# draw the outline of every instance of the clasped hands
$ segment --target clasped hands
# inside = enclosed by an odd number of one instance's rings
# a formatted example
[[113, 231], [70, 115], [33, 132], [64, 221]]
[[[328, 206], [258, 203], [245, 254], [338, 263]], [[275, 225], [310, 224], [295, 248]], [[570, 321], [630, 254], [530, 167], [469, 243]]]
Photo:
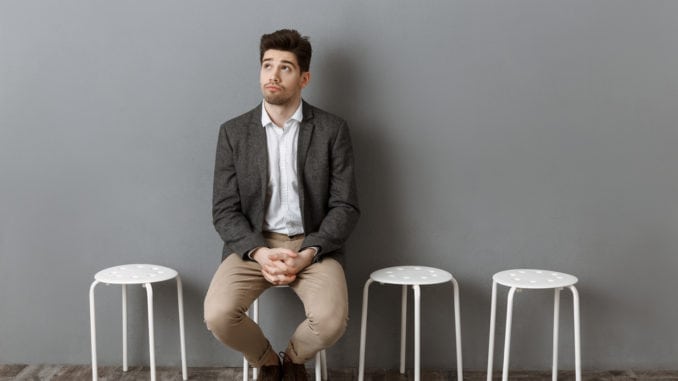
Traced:
[[271, 248], [261, 247], [252, 254], [252, 258], [260, 264], [262, 274], [267, 281], [275, 285], [287, 285], [293, 282], [299, 272], [311, 264], [315, 254], [315, 250], [308, 248], [297, 252], [293, 250], [282, 248]]

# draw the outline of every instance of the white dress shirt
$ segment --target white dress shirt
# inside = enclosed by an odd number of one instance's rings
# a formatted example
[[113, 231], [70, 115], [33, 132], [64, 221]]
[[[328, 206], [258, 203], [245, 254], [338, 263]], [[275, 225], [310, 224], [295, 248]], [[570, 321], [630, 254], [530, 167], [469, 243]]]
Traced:
[[269, 116], [262, 101], [261, 125], [266, 129], [269, 171], [269, 179], [267, 187], [267, 206], [264, 223], [263, 230], [292, 236], [304, 233], [301, 214], [299, 195], [299, 187], [297, 175], [297, 150], [299, 131], [299, 126], [303, 118], [301, 102], [294, 114], [287, 120], [282, 128], [275, 125]]

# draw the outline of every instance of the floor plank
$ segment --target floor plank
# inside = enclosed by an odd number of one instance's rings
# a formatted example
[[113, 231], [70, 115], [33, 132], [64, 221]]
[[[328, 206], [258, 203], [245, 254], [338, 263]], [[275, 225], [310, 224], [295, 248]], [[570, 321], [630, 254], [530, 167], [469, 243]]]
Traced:
[[[0, 366], [0, 381], [20, 380], [41, 381], [45, 380], [54, 381], [74, 381], [91, 379], [91, 368], [87, 365], [51, 365], [45, 364], [35, 365], [9, 364]], [[652, 371], [614, 370], [616, 371], [583, 372], [583, 381], [636, 381], [640, 380], [655, 381], [678, 381], [678, 371], [656, 370]], [[242, 380], [242, 368], [197, 367], [188, 369], [189, 380], [194, 381], [228, 380]], [[127, 372], [123, 372], [121, 367], [98, 367], [99, 381], [146, 381], [150, 379], [150, 371], [148, 367], [130, 367]], [[413, 381], [413, 374], [410, 369], [406, 375], [402, 375], [396, 370], [374, 369], [368, 369], [365, 376], [365, 381]], [[547, 381], [552, 379], [549, 371], [511, 371], [510, 380], [523, 381]], [[422, 381], [447, 381], [456, 380], [456, 370], [422, 370]], [[353, 368], [345, 369], [329, 369], [329, 381], [357, 381], [357, 369]], [[182, 381], [181, 369], [172, 367], [159, 367], [156, 369], [157, 381]], [[484, 371], [464, 371], [464, 381], [486, 381], [486, 376]], [[557, 379], [564, 381], [575, 380], [573, 371], [560, 371]], [[492, 380], [501, 380], [500, 372], [495, 372]], [[313, 369], [309, 368], [309, 379], [314, 380]]]

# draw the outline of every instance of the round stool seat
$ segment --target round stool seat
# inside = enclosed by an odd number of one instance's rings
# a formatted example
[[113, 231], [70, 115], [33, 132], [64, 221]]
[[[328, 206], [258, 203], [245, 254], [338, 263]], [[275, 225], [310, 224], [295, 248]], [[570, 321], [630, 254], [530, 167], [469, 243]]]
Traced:
[[526, 289], [541, 289], [558, 288], [570, 286], [576, 284], [578, 281], [577, 277], [568, 274], [546, 270], [532, 269], [513, 269], [499, 272], [494, 275], [493, 280], [500, 284], [509, 287], [514, 287]]
[[381, 284], [400, 286], [401, 290], [400, 373], [405, 376], [406, 360], [407, 302], [408, 288], [412, 288], [414, 299], [414, 381], [421, 381], [421, 286], [447, 283], [451, 282], [453, 287], [454, 305], [454, 316], [457, 368], [457, 381], [463, 381], [461, 341], [461, 333], [459, 291], [458, 283], [451, 273], [437, 268], [413, 265], [407, 266], [396, 266], [384, 268], [371, 273], [363, 288], [363, 299], [360, 340], [360, 356], [358, 372], [358, 381], [365, 381], [365, 356], [369, 286], [375, 282]]
[[422, 266], [395, 266], [377, 270], [370, 275], [371, 279], [383, 284], [410, 285], [427, 285], [443, 283], [451, 281], [453, 277], [449, 272], [435, 268]]
[[167, 267], [149, 264], [128, 264], [119, 266], [112, 267], [102, 270], [95, 274], [94, 278], [98, 281], [109, 284], [142, 284], [152, 282], [159, 282], [175, 278], [178, 274], [177, 271]]

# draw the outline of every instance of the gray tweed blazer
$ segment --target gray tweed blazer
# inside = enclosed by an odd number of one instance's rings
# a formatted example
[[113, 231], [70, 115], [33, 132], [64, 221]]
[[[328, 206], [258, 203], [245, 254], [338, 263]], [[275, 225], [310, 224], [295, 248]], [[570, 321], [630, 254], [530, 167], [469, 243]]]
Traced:
[[[348, 127], [345, 120], [303, 102], [303, 120], [300, 125], [297, 157], [299, 193], [305, 238], [301, 249], [311, 246], [320, 247], [316, 259], [342, 254], [344, 243], [356, 224], [360, 214], [354, 172], [354, 157]], [[267, 245], [262, 233], [266, 203], [268, 177], [268, 156], [265, 130], [261, 125], [261, 104], [256, 108], [221, 125], [219, 133], [215, 164], [213, 194], [213, 224], [224, 242], [222, 260], [232, 253], [237, 253], [246, 258], [246, 254], [253, 248]]]

